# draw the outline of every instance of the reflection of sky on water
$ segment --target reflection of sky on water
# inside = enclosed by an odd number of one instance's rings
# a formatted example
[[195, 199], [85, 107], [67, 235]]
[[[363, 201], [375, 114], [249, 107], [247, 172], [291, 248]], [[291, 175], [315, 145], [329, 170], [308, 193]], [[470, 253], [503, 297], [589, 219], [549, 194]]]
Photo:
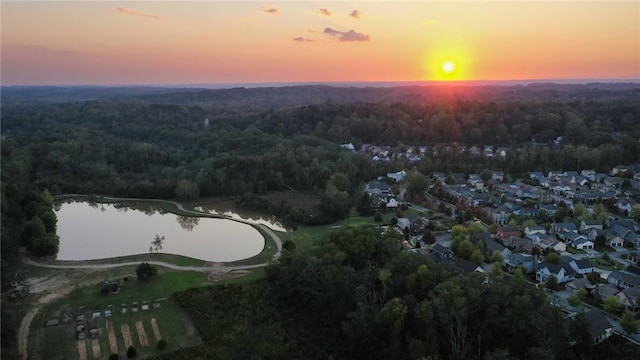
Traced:
[[196, 206], [194, 210], [211, 214], [215, 214], [228, 216], [234, 219], [240, 220], [255, 224], [261, 224], [266, 226], [275, 231], [284, 232], [288, 231], [280, 223], [274, 220], [267, 219], [258, 216], [254, 217], [251, 216], [245, 217], [235, 212], [229, 211], [219, 211], [215, 209], [203, 206]]
[[163, 213], [147, 209], [143, 212], [119, 205], [109, 204], [100, 204], [92, 206], [85, 202], [62, 203], [56, 213], [58, 218], [57, 233], [60, 238], [60, 248], [57, 260], [84, 260], [106, 258], [144, 253], [148, 253], [155, 235], [165, 236], [161, 252], [186, 256], [207, 261], [233, 261], [248, 258], [261, 252], [264, 246], [264, 240], [258, 231], [249, 225], [223, 219], [199, 218], [195, 221], [169, 213]]

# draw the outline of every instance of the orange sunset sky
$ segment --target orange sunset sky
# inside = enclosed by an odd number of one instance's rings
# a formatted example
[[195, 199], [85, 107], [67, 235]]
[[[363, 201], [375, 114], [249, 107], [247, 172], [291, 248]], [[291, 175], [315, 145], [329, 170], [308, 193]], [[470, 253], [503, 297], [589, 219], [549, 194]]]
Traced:
[[88, 1], [1, 1], [1, 85], [131, 84], [176, 84], [286, 82], [570, 79], [640, 79], [640, 1], [557, 2], [541, 1], [412, 1], [339, 1], [327, 2], [305, 1], [209, 1], [189, 2], [167, 1]]

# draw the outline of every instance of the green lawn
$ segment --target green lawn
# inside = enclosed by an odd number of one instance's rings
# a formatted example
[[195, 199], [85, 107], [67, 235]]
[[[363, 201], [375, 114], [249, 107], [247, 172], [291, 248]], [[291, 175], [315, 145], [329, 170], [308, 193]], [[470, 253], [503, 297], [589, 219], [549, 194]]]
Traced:
[[[77, 289], [68, 296], [44, 307], [32, 324], [29, 341], [30, 354], [37, 354], [44, 359], [79, 359], [75, 327], [78, 323], [77, 316], [83, 313], [88, 320], [94, 312], [101, 312], [101, 317], [94, 322], [99, 331], [98, 341], [100, 346], [102, 358], [108, 357], [111, 352], [107, 328], [107, 319], [111, 323], [115, 333], [120, 358], [125, 358], [126, 350], [121, 325], [128, 325], [134, 346], [138, 351], [138, 357], [146, 357], [160, 352], [156, 347], [157, 342], [152, 325], [152, 319], [156, 321], [161, 335], [168, 343], [167, 351], [177, 350], [181, 348], [196, 345], [201, 342], [198, 334], [194, 332], [190, 320], [173, 300], [172, 293], [192, 288], [210, 285], [206, 278], [206, 274], [193, 272], [166, 272], [147, 282], [141, 282], [131, 277], [126, 282], [120, 278], [122, 285], [119, 294], [102, 296], [100, 284]], [[148, 341], [148, 345], [141, 342], [136, 327], [137, 322], [141, 322]], [[87, 359], [94, 359], [90, 340], [86, 340]], [[46, 327], [47, 321], [58, 318], [59, 324]], [[105, 318], [105, 310], [110, 310], [113, 315], [109, 318]], [[143, 310], [142, 305], [147, 300], [148, 310]], [[69, 315], [70, 321], [63, 322], [65, 315]], [[90, 328], [92, 322], [86, 322], [86, 327]], [[122, 313], [123, 308], [127, 309], [127, 313]], [[154, 302], [160, 306], [153, 308]], [[135, 305], [137, 312], [132, 311]]]
[[587, 253], [583, 250], [572, 248], [574, 247], [567, 246], [567, 247], [566, 251], [570, 253], [571, 254], [584, 254]]

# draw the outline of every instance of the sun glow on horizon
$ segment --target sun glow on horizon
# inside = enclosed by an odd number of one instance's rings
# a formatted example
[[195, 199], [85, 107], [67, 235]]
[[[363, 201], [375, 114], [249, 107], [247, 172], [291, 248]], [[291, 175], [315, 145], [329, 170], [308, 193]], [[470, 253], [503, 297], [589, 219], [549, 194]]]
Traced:
[[454, 63], [451, 61], [445, 61], [442, 65], [442, 71], [448, 74], [450, 74], [454, 71], [456, 67]]

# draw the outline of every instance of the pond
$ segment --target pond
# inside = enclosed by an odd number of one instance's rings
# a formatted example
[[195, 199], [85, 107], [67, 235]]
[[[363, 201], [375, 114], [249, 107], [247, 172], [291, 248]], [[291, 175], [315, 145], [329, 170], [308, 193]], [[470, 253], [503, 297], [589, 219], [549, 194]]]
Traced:
[[[107, 258], [147, 253], [151, 251], [185, 256], [206, 261], [227, 262], [245, 259], [260, 254], [265, 244], [264, 239], [260, 233], [250, 225], [226, 219], [187, 217], [165, 212], [155, 204], [145, 202], [106, 204], [68, 201], [56, 205], [57, 225], [57, 233], [60, 238], [60, 245], [57, 260], [87, 260]], [[157, 235], [164, 238], [160, 248], [155, 248], [152, 243]]]

